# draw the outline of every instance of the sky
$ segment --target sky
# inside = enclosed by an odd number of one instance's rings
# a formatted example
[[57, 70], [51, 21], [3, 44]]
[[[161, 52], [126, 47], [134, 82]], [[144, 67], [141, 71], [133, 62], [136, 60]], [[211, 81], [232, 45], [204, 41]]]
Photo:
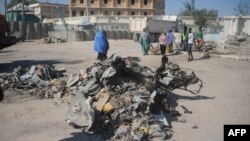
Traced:
[[[234, 13], [234, 7], [238, 4], [240, 0], [196, 0], [196, 8], [198, 8], [217, 9], [220, 17], [233, 15]], [[166, 0], [166, 4], [165, 11], [167, 15], [178, 15], [183, 7], [183, 2], [187, 0]], [[67, 4], [69, 3], [69, 0], [38, 0], [41, 2], [46, 2], [57, 3], [55, 2]], [[3, 1], [5, 0], [0, 0], [0, 12], [2, 13], [4, 12], [3, 5]], [[245, 0], [248, 4], [250, 7], [250, 0]], [[7, 0], [9, 1], [11, 0]]]
[[[196, 0], [195, 3], [196, 8], [200, 9], [205, 8], [210, 9], [214, 9], [218, 10], [218, 13], [220, 17], [233, 15], [234, 13], [234, 7], [241, 1], [239, 0]], [[185, 0], [166, 0], [166, 8], [165, 10], [167, 15], [175, 15], [179, 13], [184, 6], [183, 7], [183, 2], [187, 1]], [[250, 0], [245, 0], [248, 4], [250, 7]]]

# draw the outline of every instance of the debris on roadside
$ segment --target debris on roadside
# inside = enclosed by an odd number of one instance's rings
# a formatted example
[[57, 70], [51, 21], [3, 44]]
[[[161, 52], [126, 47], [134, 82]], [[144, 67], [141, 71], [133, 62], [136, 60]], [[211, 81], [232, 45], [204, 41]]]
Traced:
[[184, 110], [184, 113], [187, 113], [192, 114], [192, 111], [188, 110], [185, 106], [181, 105], [181, 106]]
[[192, 128], [193, 129], [197, 129], [198, 127], [196, 123]]
[[[166, 56], [162, 57], [162, 62], [159, 68], [149, 68], [145, 66], [139, 66], [140, 59], [136, 57], [121, 57], [113, 54], [110, 58], [102, 62], [97, 62], [87, 68], [85, 72], [81, 71], [78, 75], [65, 75], [66, 69], [56, 69], [52, 66], [46, 65], [34, 65], [29, 68], [23, 68], [19, 67], [15, 69], [13, 73], [1, 73], [0, 76], [1, 87], [5, 90], [11, 91], [14, 93], [36, 95], [42, 98], [55, 98], [61, 100], [61, 102], [66, 102], [68, 97], [71, 96], [69, 107], [65, 120], [68, 124], [76, 128], [80, 128], [85, 132], [101, 135], [103, 139], [112, 141], [119, 140], [164, 140], [171, 136], [171, 122], [167, 117], [172, 116], [176, 117], [181, 115], [175, 108], [171, 108], [168, 101], [168, 95], [172, 95], [171, 91], [179, 88], [195, 94], [199, 93], [202, 86], [202, 81], [196, 76], [194, 72], [189, 73], [182, 71], [178, 65], [170, 62]], [[188, 86], [194, 84], [200, 85], [197, 90], [188, 90]], [[191, 112], [186, 109], [186, 111]]]
[[198, 94], [202, 86], [202, 82], [193, 72], [189, 74], [180, 70], [180, 67], [176, 64], [168, 62], [168, 59], [165, 55], [162, 59], [162, 63], [160, 67], [156, 69], [140, 66], [137, 61], [132, 57], [127, 57], [123, 58], [117, 55], [113, 55], [105, 61], [96, 63], [86, 69], [83, 79], [78, 81], [76, 85], [76, 91], [75, 96], [72, 97], [69, 109], [65, 119], [68, 124], [76, 128], [80, 128], [85, 132], [101, 135], [103, 139], [112, 141], [117, 140], [142, 140], [146, 139], [161, 140], [165, 140], [171, 136], [171, 127], [166, 115], [175, 116], [180, 116], [180, 113], [174, 109], [169, 108], [168, 101], [168, 96], [172, 90], [182, 87], [185, 91], [190, 84], [200, 84], [197, 91], [189, 91]]
[[27, 94], [39, 96], [41, 98], [53, 98], [57, 95], [62, 95], [66, 90], [66, 85], [65, 87], [66, 81], [66, 77], [64, 74], [67, 70], [63, 69], [56, 70], [53, 66], [49, 65], [34, 65], [29, 68], [23, 68], [19, 66], [19, 67], [15, 68], [13, 72], [11, 73], [0, 73], [0, 81], [1, 87], [4, 91], [8, 91], [12, 92], [16, 94]]

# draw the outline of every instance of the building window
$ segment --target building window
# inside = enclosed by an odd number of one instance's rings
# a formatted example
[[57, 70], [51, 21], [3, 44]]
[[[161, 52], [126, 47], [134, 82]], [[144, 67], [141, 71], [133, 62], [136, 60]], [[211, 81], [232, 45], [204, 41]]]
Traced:
[[120, 4], [121, 4], [121, 0], [117, 0], [117, 3]]
[[144, 12], [144, 16], [147, 16], [147, 12]]
[[84, 0], [80, 0], [80, 3], [84, 3]]
[[74, 0], [72, 0], [72, 3], [76, 3], [76, 1]]
[[84, 16], [84, 11], [80, 11], [80, 15], [83, 16]]
[[144, 5], [147, 5], [148, 1], [146, 0], [144, 0]]
[[92, 5], [94, 2], [94, 0], [91, 0]]
[[75, 17], [76, 15], [76, 11], [72, 11], [72, 17]]
[[121, 15], [121, 12], [119, 11], [117, 11], [117, 15]]
[[135, 15], [135, 12], [133, 11], [132, 10], [131, 15]]
[[104, 0], [104, 4], [107, 4], [107, 0]]
[[131, 0], [131, 4], [134, 5], [135, 4], [135, 0]]
[[90, 11], [90, 15], [94, 15], [96, 13], [94, 11]]

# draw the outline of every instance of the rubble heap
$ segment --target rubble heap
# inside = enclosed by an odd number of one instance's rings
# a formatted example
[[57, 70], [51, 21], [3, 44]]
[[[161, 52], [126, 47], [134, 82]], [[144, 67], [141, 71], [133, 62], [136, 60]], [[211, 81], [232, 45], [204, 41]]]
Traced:
[[[12, 91], [13, 93], [37, 95], [41, 98], [60, 98], [61, 100], [70, 95], [72, 96], [70, 103], [68, 112], [66, 116], [66, 122], [74, 127], [82, 129], [86, 132], [101, 135], [106, 140], [120, 140], [129, 141], [149, 139], [159, 140], [163, 140], [171, 136], [170, 128], [171, 127], [165, 115], [178, 115], [178, 112], [169, 106], [167, 96], [170, 95], [172, 90], [179, 88], [186, 90], [192, 93], [199, 93], [202, 86], [202, 82], [193, 72], [189, 74], [181, 69], [177, 64], [168, 62], [167, 56], [162, 57], [162, 63], [158, 69], [138, 65], [140, 59], [136, 57], [128, 57], [122, 58], [116, 55], [113, 55], [103, 62], [97, 62], [78, 75], [74, 75], [68, 76], [64, 74], [67, 70], [63, 69], [56, 70], [53, 66], [47, 65], [34, 65], [29, 68], [25, 68], [19, 67], [15, 69], [13, 73], [4, 73], [0, 74], [1, 87], [5, 90]], [[198, 90], [188, 90], [187, 87], [192, 84], [199, 84]]]
[[81, 129], [85, 132], [101, 135], [106, 140], [120, 140], [129, 141], [149, 139], [159, 140], [163, 140], [170, 137], [170, 126], [166, 117], [166, 115], [174, 112], [168, 105], [167, 97], [173, 89], [182, 88], [187, 90], [187, 87], [192, 84], [200, 84], [197, 91], [189, 91], [197, 94], [202, 86], [202, 82], [193, 72], [189, 74], [180, 70], [180, 68], [177, 64], [169, 63], [167, 57], [163, 57], [161, 66], [156, 69], [138, 65], [139, 58], [131, 57], [122, 58], [113, 54], [110, 58], [103, 62], [98, 62], [87, 68], [85, 73], [82, 73], [73, 80], [70, 86], [75, 88], [76, 92], [70, 102], [70, 106], [66, 117], [66, 121], [68, 124]]
[[33, 66], [25, 68], [20, 67], [20, 66], [14, 69], [15, 70], [11, 73], [0, 73], [0, 81], [1, 87], [3, 90], [18, 94], [25, 94], [36, 95], [40, 97], [41, 98], [54, 98], [55, 95], [61, 95], [66, 93], [66, 83], [67, 77], [63, 74], [66, 72], [65, 69], [62, 69], [56, 70], [53, 66], [49, 65], [33, 65]]

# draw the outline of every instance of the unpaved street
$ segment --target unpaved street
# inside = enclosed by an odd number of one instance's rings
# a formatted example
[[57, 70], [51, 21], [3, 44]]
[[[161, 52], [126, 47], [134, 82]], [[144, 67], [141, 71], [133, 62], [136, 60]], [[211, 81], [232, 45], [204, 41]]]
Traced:
[[[250, 61], [239, 61], [214, 57], [207, 59], [199, 60], [200, 54], [194, 51], [194, 56], [195, 60], [191, 62], [186, 61], [188, 55], [182, 54], [173, 56], [169, 56], [169, 60], [178, 64], [183, 69], [189, 71], [194, 71], [199, 78], [203, 80], [204, 86], [200, 93], [196, 96], [186, 91], [181, 90], [177, 90], [172, 94], [173, 99], [172, 103], [182, 115], [176, 119], [171, 119], [173, 134], [169, 141], [223, 141], [223, 124], [250, 124]], [[66, 141], [91, 140], [94, 138], [89, 135], [83, 135], [79, 129], [74, 129], [65, 123], [64, 119], [67, 109], [68, 104], [55, 104], [55, 100], [51, 99], [36, 99], [35, 97], [15, 95], [6, 95], [4, 100], [0, 104], [0, 136], [2, 141], [25, 141], [29, 140], [36, 141]], [[12, 69], [20, 65], [24, 66], [36, 64], [52, 64], [59, 68], [66, 68], [68, 74], [73, 73], [79, 73], [81, 69], [84, 70], [96, 60], [96, 55], [92, 47], [94, 42], [79, 42], [56, 44], [45, 44], [40, 41], [32, 41], [28, 42], [20, 43], [0, 51], [0, 72], [11, 72]], [[151, 67], [157, 67], [160, 65], [161, 55], [153, 55], [143, 56], [141, 52], [139, 44], [133, 41], [127, 40], [122, 40], [118, 41], [110, 40], [110, 50], [108, 55], [115, 53], [121, 56], [134, 56], [141, 57], [142, 61], [139, 64]], [[192, 112], [192, 114], [184, 113], [182, 105]]]

